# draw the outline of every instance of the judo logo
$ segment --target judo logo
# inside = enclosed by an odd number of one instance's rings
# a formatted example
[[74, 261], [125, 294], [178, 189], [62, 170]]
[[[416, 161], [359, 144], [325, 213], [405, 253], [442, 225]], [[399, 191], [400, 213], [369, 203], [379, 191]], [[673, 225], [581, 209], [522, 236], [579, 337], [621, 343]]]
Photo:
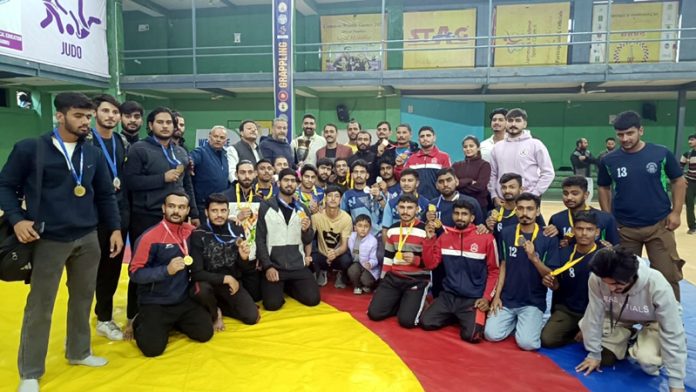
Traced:
[[658, 165], [656, 163], [652, 162], [651, 162], [647, 164], [646, 167], [647, 172], [651, 174], [655, 174], [656, 173], [658, 169]]

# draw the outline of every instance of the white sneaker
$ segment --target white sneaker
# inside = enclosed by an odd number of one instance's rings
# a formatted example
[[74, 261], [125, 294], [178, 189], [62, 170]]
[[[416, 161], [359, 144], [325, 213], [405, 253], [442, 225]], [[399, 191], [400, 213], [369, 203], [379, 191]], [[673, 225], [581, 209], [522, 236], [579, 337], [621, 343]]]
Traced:
[[323, 270], [320, 270], [318, 273], [317, 278], [317, 282], [318, 286], [322, 287], [326, 285], [328, 281], [327, 275], [327, 271]]
[[18, 387], [17, 391], [20, 392], [39, 392], [39, 381], [36, 379], [22, 379]]
[[362, 290], [362, 292], [367, 294], [371, 292], [371, 289], [368, 287], [363, 287]]
[[363, 290], [359, 287], [355, 287], [353, 291], [353, 294], [357, 295], [361, 295], [363, 292]]
[[122, 331], [116, 323], [112, 320], [107, 322], [99, 321], [97, 322], [96, 331], [97, 335], [106, 337], [110, 340], [115, 341], [119, 341], [123, 340], [124, 336]]
[[108, 360], [102, 357], [95, 356], [90, 354], [89, 356], [81, 360], [69, 360], [69, 364], [74, 365], [81, 365], [91, 367], [101, 367], [108, 364]]
[[342, 289], [346, 288], [346, 285], [343, 279], [343, 273], [340, 271], [339, 271], [336, 276], [335, 284], [334, 287], [338, 289]]

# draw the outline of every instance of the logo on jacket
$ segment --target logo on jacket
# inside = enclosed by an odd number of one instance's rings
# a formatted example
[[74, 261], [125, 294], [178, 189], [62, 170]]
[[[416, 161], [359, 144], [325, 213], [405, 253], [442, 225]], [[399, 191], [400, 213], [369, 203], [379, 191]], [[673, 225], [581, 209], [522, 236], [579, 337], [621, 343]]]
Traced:
[[174, 244], [166, 244], [165, 247], [165, 249], [169, 249], [174, 247]]
[[475, 253], [478, 252], [479, 249], [477, 244], [475, 243], [471, 245], [470, 250], [470, 251]]
[[658, 169], [658, 165], [656, 163], [652, 162], [651, 162], [646, 165], [646, 169], [648, 173], [652, 174], [656, 173]]
[[527, 149], [522, 149], [519, 154], [521, 157], [525, 157], [529, 154], [528, 153]]

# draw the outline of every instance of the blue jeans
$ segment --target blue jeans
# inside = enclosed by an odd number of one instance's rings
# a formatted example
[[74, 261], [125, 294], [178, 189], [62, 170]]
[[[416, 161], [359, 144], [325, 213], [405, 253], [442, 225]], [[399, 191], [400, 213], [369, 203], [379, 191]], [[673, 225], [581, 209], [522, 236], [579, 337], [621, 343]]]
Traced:
[[484, 335], [487, 340], [495, 342], [505, 340], [514, 330], [516, 343], [521, 349], [530, 351], [539, 349], [541, 345], [541, 332], [543, 325], [543, 312], [536, 307], [532, 306], [526, 306], [512, 309], [504, 307], [495, 314], [487, 318]]

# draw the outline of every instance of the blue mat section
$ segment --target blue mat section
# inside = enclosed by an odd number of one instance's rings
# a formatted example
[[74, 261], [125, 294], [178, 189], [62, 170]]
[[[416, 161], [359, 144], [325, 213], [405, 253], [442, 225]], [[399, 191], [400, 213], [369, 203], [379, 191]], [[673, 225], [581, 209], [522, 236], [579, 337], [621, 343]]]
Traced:
[[[653, 377], [644, 373], [638, 365], [625, 360], [617, 362], [616, 366], [609, 368], [603, 368], [601, 373], [595, 372], [588, 376], [576, 373], [574, 369], [587, 355], [582, 344], [574, 344], [558, 349], [541, 349], [540, 353], [547, 356], [559, 365], [562, 369], [578, 378], [590, 391], [629, 391], [633, 392], [640, 391], [668, 391], [668, 381], [664, 371], [660, 377]], [[687, 344], [688, 354], [685, 384], [686, 390], [696, 392], [696, 307], [692, 304], [696, 303], [696, 286], [682, 280], [681, 287], [681, 295], [683, 307], [683, 319], [687, 336]]]

